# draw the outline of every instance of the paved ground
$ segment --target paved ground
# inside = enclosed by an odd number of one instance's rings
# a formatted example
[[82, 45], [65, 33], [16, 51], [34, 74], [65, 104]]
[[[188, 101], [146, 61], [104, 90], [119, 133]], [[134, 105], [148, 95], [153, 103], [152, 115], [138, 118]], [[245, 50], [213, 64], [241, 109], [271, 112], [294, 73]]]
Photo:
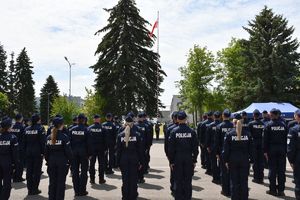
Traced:
[[[161, 141], [154, 144], [151, 151], [151, 168], [150, 174], [146, 176], [146, 183], [139, 186], [140, 200], [148, 200], [146, 199], [157, 200], [159, 199], [164, 200], [173, 199], [169, 192], [169, 169], [167, 161], [164, 154], [163, 146], [163, 142]], [[74, 194], [72, 186], [71, 178], [68, 176], [65, 199], [92, 200], [100, 199], [105, 200], [112, 200], [121, 199], [121, 176], [119, 171], [114, 175], [106, 177], [107, 184], [103, 185], [90, 185], [88, 182], [88, 187], [89, 197], [74, 198]], [[225, 199], [229, 199], [220, 195], [220, 186], [211, 183], [211, 177], [204, 174], [204, 170], [198, 167], [197, 166], [195, 175], [193, 179], [193, 199], [197, 200], [202, 199], [216, 199], [220, 200]], [[249, 178], [250, 194], [250, 199], [255, 199], [259, 200], [263, 199], [267, 200], [280, 199], [288, 199], [286, 200], [294, 199], [294, 185], [292, 182], [292, 173], [289, 167], [287, 173], [286, 194], [286, 198], [276, 198], [265, 194], [268, 185], [259, 185], [251, 183], [252, 177]], [[48, 185], [48, 181], [47, 174], [43, 174], [40, 186], [42, 191], [42, 195], [27, 197], [27, 192], [26, 185], [23, 183], [13, 184], [13, 187], [11, 195], [12, 200], [28, 199], [29, 200], [40, 200], [47, 199]], [[268, 183], [267, 178], [264, 182]], [[46, 172], [46, 168], [44, 167], [44, 171]], [[265, 175], [267, 175], [267, 171], [265, 171]]]

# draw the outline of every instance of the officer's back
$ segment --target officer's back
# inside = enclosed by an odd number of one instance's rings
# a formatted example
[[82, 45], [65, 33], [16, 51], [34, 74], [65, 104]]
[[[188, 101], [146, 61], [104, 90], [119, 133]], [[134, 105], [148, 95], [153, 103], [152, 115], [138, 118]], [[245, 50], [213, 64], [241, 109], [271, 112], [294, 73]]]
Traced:
[[106, 133], [107, 135], [106, 129], [104, 129], [100, 123], [95, 123], [88, 128], [89, 136], [89, 145], [93, 152], [94, 151], [105, 151], [106, 147]]
[[286, 149], [287, 141], [287, 129], [285, 123], [278, 119], [272, 119], [267, 125], [264, 131], [264, 146], [266, 150], [267, 151], [268, 151], [270, 146], [275, 147], [280, 147], [284, 149]]
[[[84, 123], [79, 123], [77, 126], [73, 127], [70, 131], [70, 137], [71, 145], [73, 152], [74, 155], [84, 156], [87, 155], [88, 143], [88, 133], [87, 128]], [[85, 116], [80, 114], [77, 118], [83, 120]]]

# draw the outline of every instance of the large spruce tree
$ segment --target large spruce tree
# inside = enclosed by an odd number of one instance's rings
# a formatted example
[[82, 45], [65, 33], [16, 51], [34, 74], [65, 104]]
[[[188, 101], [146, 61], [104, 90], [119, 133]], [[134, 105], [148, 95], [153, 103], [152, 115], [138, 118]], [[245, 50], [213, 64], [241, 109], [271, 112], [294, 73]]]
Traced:
[[0, 78], [1, 76], [0, 81], [0, 92], [2, 93], [6, 93], [7, 91], [7, 67], [6, 63], [7, 57], [6, 52], [3, 47], [4, 46], [0, 44]]
[[[107, 26], [96, 32], [96, 34], [105, 33], [94, 55], [99, 55], [99, 59], [95, 65], [91, 67], [97, 75], [95, 82], [95, 86], [97, 91], [106, 101], [104, 112], [113, 112], [117, 114], [123, 114], [129, 111], [136, 111], [140, 109], [146, 110], [151, 116], [155, 115], [157, 111], [156, 98], [157, 85], [160, 85], [165, 74], [162, 70], [159, 61], [159, 55], [150, 49], [154, 44], [154, 40], [149, 37], [149, 32], [146, 27], [149, 23], [139, 15], [139, 9], [137, 8], [134, 0], [120, 0], [116, 6], [110, 9], [105, 9], [110, 15]], [[159, 70], [159, 78], [157, 83], [157, 67]], [[159, 86], [159, 94], [163, 91]]]
[[246, 51], [247, 75], [244, 81], [247, 82], [245, 101], [249, 103], [255, 101], [259, 102], [272, 101], [287, 101], [295, 103], [297, 102], [300, 96], [300, 84], [299, 80], [300, 74], [299, 67], [300, 55], [297, 51], [299, 44], [297, 39], [293, 39], [294, 27], [288, 25], [288, 20], [281, 15], [274, 14], [272, 10], [266, 7], [253, 19], [255, 20], [250, 21], [248, 27], [243, 28], [248, 32], [250, 36], [248, 40], [244, 41]]
[[17, 101], [16, 103], [18, 112], [22, 113], [25, 117], [29, 117], [32, 113], [34, 113], [36, 109], [35, 106], [35, 99], [34, 82], [32, 77], [33, 73], [32, 68], [33, 70], [33, 67], [25, 47], [18, 56], [16, 62], [16, 82], [15, 87], [17, 91]]
[[10, 103], [9, 108], [9, 115], [12, 116], [13, 116], [14, 112], [16, 108], [16, 101], [17, 91], [15, 87], [17, 79], [16, 78], [16, 66], [14, 58], [14, 52], [10, 53], [11, 59], [9, 63], [8, 70], [7, 95]]
[[[51, 113], [52, 109], [52, 105], [54, 101], [54, 99], [58, 97], [59, 95], [59, 91], [57, 83], [55, 82], [53, 77], [50, 74], [49, 76], [46, 80], [46, 82], [42, 88], [41, 90], [40, 97], [41, 97], [40, 102], [40, 110], [42, 122], [43, 124], [47, 124], [48, 120], [48, 99], [49, 101], [49, 116]], [[48, 98], [49, 96], [49, 100]]]

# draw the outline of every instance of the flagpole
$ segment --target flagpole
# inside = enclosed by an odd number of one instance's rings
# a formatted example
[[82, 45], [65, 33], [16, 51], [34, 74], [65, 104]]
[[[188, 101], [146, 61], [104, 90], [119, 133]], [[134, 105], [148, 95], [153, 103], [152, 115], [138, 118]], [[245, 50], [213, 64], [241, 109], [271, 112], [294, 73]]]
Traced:
[[159, 68], [160, 62], [159, 47], [159, 38], [160, 40], [159, 36], [160, 38], [159, 33], [159, 28], [160, 24], [159, 19], [159, 10], [157, 13], [157, 23], [158, 21], [157, 26], [157, 50], [158, 58], [157, 73], [157, 95], [156, 93], [157, 97], [157, 120], [159, 117]]

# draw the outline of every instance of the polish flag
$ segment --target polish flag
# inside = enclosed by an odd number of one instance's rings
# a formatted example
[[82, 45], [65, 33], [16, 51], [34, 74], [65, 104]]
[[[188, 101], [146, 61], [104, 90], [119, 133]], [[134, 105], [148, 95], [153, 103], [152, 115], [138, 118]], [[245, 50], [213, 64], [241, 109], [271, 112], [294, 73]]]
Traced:
[[151, 37], [153, 37], [155, 29], [158, 28], [158, 20], [156, 20], [152, 28], [152, 30], [150, 34], [148, 35]]

